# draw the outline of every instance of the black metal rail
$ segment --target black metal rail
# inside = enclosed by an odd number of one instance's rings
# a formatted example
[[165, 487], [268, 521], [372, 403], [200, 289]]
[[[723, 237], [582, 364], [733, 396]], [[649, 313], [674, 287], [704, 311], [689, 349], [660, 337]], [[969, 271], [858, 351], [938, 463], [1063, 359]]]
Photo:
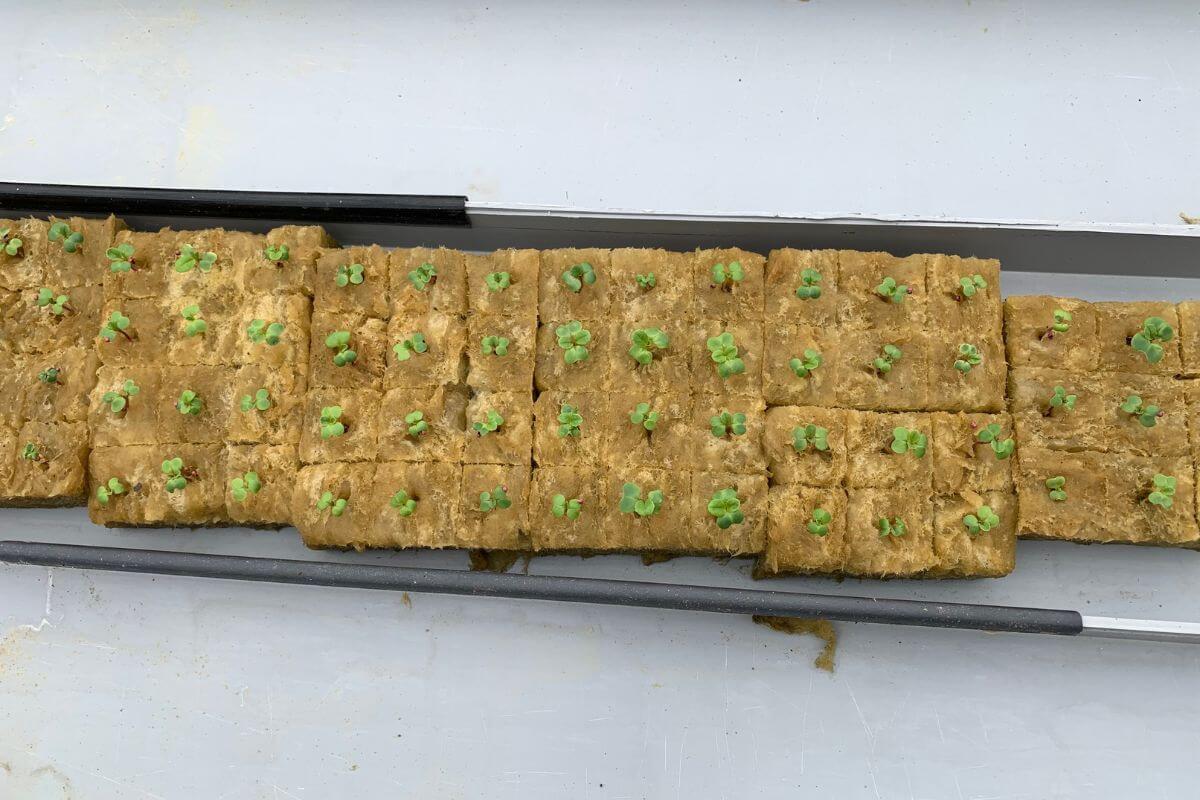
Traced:
[[274, 220], [294, 222], [351, 223], [469, 226], [465, 196], [208, 190], [138, 187], [116, 187], [0, 182], [0, 211], [19, 211], [39, 213], [221, 218], [249, 220]]
[[0, 562], [41, 566], [407, 592], [496, 597], [751, 615], [821, 618], [830, 620], [1006, 632], [1075, 635], [1083, 631], [1083, 618], [1076, 611], [936, 602], [616, 580], [510, 574], [253, 557], [0, 540]]

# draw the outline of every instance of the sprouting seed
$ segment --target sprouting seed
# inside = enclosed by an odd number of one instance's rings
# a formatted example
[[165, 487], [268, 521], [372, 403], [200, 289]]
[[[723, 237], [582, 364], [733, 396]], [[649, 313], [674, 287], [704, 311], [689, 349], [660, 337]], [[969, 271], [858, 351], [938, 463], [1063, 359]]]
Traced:
[[334, 331], [327, 336], [324, 343], [327, 348], [334, 351], [333, 362], [335, 366], [341, 367], [353, 364], [357, 358], [357, 352], [350, 348], [351, 334], [347, 331]]
[[39, 462], [43, 461], [44, 457], [39, 446], [34, 443], [26, 443], [23, 448], [20, 457], [24, 460]]
[[343, 410], [339, 405], [321, 408], [319, 424], [321, 439], [329, 439], [343, 435], [347, 429], [346, 423], [342, 420]]
[[1176, 478], [1161, 474], [1155, 474], [1152, 480], [1153, 488], [1147, 497], [1148, 502], [1161, 508], [1168, 509], [1172, 507], [1177, 483]]
[[365, 279], [365, 270], [364, 265], [357, 263], [346, 265], [340, 265], [337, 269], [334, 280], [336, 287], [343, 288], [349, 285], [359, 285], [363, 283]]
[[884, 278], [880, 284], [874, 288], [875, 294], [885, 301], [898, 304], [902, 303], [905, 298], [912, 290], [906, 285], [900, 284], [893, 278], [889, 276]]
[[1074, 317], [1070, 312], [1063, 309], [1054, 309], [1052, 316], [1052, 322], [1041, 335], [1040, 339], [1053, 339], [1055, 335], [1065, 333], [1069, 330]]
[[395, 354], [397, 361], [406, 361], [410, 359], [413, 354], [423, 354], [427, 352], [429, 348], [424, 334], [420, 332], [416, 332], [406, 339], [393, 346], [393, 353]]
[[972, 514], [968, 514], [963, 517], [962, 522], [971, 538], [983, 532], [988, 532], [1000, 524], [1000, 518], [988, 505], [982, 505]]
[[407, 435], [414, 438], [418, 437], [429, 429], [429, 424], [425, 421], [423, 412], [419, 410], [414, 410], [405, 415], [404, 420]]
[[119, 273], [133, 271], [136, 267], [134, 256], [135, 248], [132, 243], [126, 242], [114, 246], [106, 250], [106, 257], [110, 262], [109, 266], [112, 273]]
[[209, 251], [201, 253], [189, 244], [183, 244], [176, 256], [173, 269], [178, 273], [186, 273], [196, 269], [205, 273], [211, 271], [216, 262], [217, 256], [214, 252]]
[[660, 412], [656, 411], [652, 411], [649, 403], [643, 402], [638, 404], [629, 416], [630, 422], [636, 426], [642, 426], [646, 431], [650, 432], [654, 431], [660, 418]]
[[643, 499], [642, 491], [638, 485], [627, 481], [622, 488], [622, 494], [619, 504], [620, 513], [634, 514], [636, 517], [643, 518], [654, 515], [660, 509], [664, 499], [663, 491], [657, 489], [649, 491]]
[[1067, 500], [1066, 482], [1066, 478], [1060, 475], [1051, 477], [1045, 480], [1044, 484], [1048, 492], [1048, 496], [1053, 501], [1059, 502]]
[[10, 235], [10, 228], [4, 228], [0, 230], [0, 252], [12, 257], [19, 257], [23, 256], [23, 241], [20, 237]]
[[895, 363], [901, 359], [903, 354], [900, 348], [892, 344], [884, 344], [881, 349], [881, 355], [873, 360], [871, 367], [878, 376], [883, 376], [891, 372]]
[[649, 273], [635, 275], [635, 281], [638, 287], [645, 291], [654, 288], [657, 282], [655, 272], [647, 272]]
[[730, 438], [743, 435], [747, 432], [746, 413], [733, 413], [723, 410], [710, 418], [710, 431], [715, 438]]
[[56, 316], [61, 316], [68, 312], [75, 313], [70, 304], [68, 295], [64, 294], [57, 294], [51, 289], [47, 287], [41, 287], [35, 301], [36, 306], [40, 308], [47, 308], [50, 313]]
[[635, 329], [631, 334], [631, 346], [628, 351], [629, 356], [639, 365], [649, 365], [654, 358], [655, 352], [667, 349], [669, 345], [669, 337], [667, 333], [658, 328]]
[[183, 308], [181, 312], [182, 318], [186, 321], [185, 328], [185, 335], [190, 337], [205, 333], [207, 330], [207, 323], [202, 317], [200, 307], [196, 303]]
[[821, 274], [818, 270], [811, 268], [804, 268], [801, 273], [801, 284], [795, 291], [795, 297], [802, 299], [817, 299], [821, 297], [822, 291], [820, 285], [823, 279]]
[[38, 380], [43, 383], [51, 385], [61, 385], [60, 378], [62, 370], [56, 367], [50, 367], [39, 372], [38, 376]]
[[735, 488], [731, 487], [719, 490], [712, 496], [707, 505], [707, 513], [713, 517], [719, 529], [726, 529], [735, 524], [741, 524], [744, 520], [744, 514], [740, 507], [741, 503]]
[[1077, 394], [1068, 394], [1063, 386], [1055, 386], [1047, 408], [1043, 415], [1048, 416], [1052, 415], [1055, 409], [1062, 409], [1066, 411], [1073, 411], [1077, 401]]
[[583, 422], [583, 418], [576, 407], [570, 404], [562, 403], [557, 419], [559, 425], [557, 433], [560, 438], [577, 437], [581, 435], [580, 427]]
[[1132, 348], [1144, 355], [1148, 363], [1158, 363], [1163, 358], [1164, 350], [1160, 343], [1170, 341], [1174, 335], [1173, 328], [1160, 317], [1150, 317], [1143, 321], [1142, 329], [1130, 338], [1129, 343]]
[[111, 342], [115, 340], [118, 335], [122, 336], [127, 340], [132, 341], [132, 337], [126, 332], [130, 325], [130, 319], [119, 311], [113, 311], [108, 319], [100, 330], [99, 335], [106, 341]]
[[572, 320], [565, 325], [557, 327], [555, 331], [558, 345], [564, 352], [564, 362], [569, 365], [584, 361], [590, 355], [587, 347], [591, 340], [591, 333], [583, 327], [581, 322], [577, 320]]
[[824, 537], [828, 535], [832, 519], [832, 515], [827, 510], [818, 507], [813, 510], [806, 527], [810, 534], [820, 537]]
[[272, 407], [272, 403], [269, 392], [264, 386], [256, 390], [253, 396], [248, 394], [241, 397], [239, 405], [242, 412], [249, 412], [253, 410], [262, 411], [266, 411]]
[[492, 272], [485, 276], [485, 284], [490, 292], [495, 292], [505, 290], [511, 285], [511, 275], [507, 272], [502, 271], [500, 272]]
[[1013, 438], [1002, 439], [1002, 427], [997, 423], [989, 423], [979, 430], [976, 436], [977, 442], [989, 445], [997, 460], [1005, 460], [1015, 452], [1015, 442]]
[[975, 274], [968, 276], [960, 277], [956, 295], [956, 299], [968, 299], [974, 296], [980, 291], [984, 290], [989, 286], [981, 274]]
[[958, 352], [957, 357], [953, 364], [954, 368], [961, 373], [966, 374], [974, 367], [982, 363], [982, 356], [975, 345], [968, 343], [961, 343], [958, 347]]
[[331, 516], [335, 517], [339, 517], [343, 515], [348, 506], [348, 501], [342, 497], [335, 498], [332, 492], [327, 490], [320, 495], [316, 504], [317, 509], [323, 511], [328, 510]]
[[432, 263], [425, 262], [407, 273], [407, 277], [410, 282], [417, 291], [424, 291], [430, 286], [436, 283], [437, 277], [437, 271]]
[[593, 267], [589, 262], [582, 262], [572, 266], [566, 271], [562, 273], [561, 277], [563, 282], [569, 290], [575, 293], [579, 293], [584, 285], [591, 285], [595, 283], [596, 279], [596, 275]]
[[189, 476], [193, 478], [197, 477], [193, 468], [185, 467], [184, 463], [181, 458], [176, 457], [162, 461], [161, 470], [166, 479], [165, 488], [168, 494], [185, 489], [189, 481]]
[[490, 335], [482, 338], [481, 345], [482, 353], [486, 355], [504, 356], [508, 354], [509, 347], [511, 343], [509, 339], [502, 336]]
[[104, 404], [107, 405], [112, 413], [117, 414], [125, 411], [131, 398], [139, 393], [140, 389], [133, 380], [127, 378], [118, 389], [105, 392], [101, 399]]
[[484, 419], [473, 423], [472, 428], [478, 436], [484, 436], [495, 432], [504, 424], [504, 420], [503, 416], [493, 409], [489, 409], [486, 414]]
[[417, 505], [417, 501], [413, 498], [404, 490], [398, 490], [393, 494], [389, 500], [389, 504], [392, 508], [396, 509], [399, 516], [404, 517], [410, 516], [415, 512]]
[[878, 520], [877, 523], [880, 538], [885, 538], [889, 537], [898, 538], [907, 535], [907, 526], [901, 517], [895, 517], [891, 518], [883, 517]]
[[789, 361], [789, 368], [797, 378], [806, 378], [823, 363], [823, 359], [819, 351], [812, 349], [804, 349], [802, 358], [794, 357]]
[[56, 241], [61, 242], [64, 251], [68, 253], [74, 253], [80, 248], [84, 241], [84, 236], [80, 233], [71, 229], [68, 223], [60, 221], [51, 225], [48, 231], [48, 239], [53, 242]]
[[511, 507], [512, 503], [507, 493], [506, 487], [498, 486], [489, 492], [485, 491], [480, 493], [479, 504], [479, 510], [486, 513], [496, 509], [502, 510]]
[[745, 275], [743, 267], [740, 261], [732, 261], [727, 264], [723, 263], [717, 263], [711, 268], [712, 286], [728, 292], [732, 291], [733, 287], [744, 279]]
[[278, 344], [286, 327], [282, 323], [276, 322], [269, 323], [262, 319], [254, 319], [247, 325], [247, 334], [250, 341], [256, 343], [264, 343], [272, 346]]
[[268, 245], [264, 248], [263, 253], [264, 258], [277, 266], [281, 266], [290, 259], [290, 250], [287, 244], [281, 244], [277, 245]]
[[551, 504], [551, 512], [556, 517], [568, 519], [572, 521], [579, 519], [582, 509], [582, 501], [577, 498], [568, 499], [563, 494], [557, 494], [552, 497]]
[[184, 390], [181, 394], [176, 404], [177, 410], [183, 415], [198, 416], [203, 409], [203, 402], [201, 397], [195, 392], [191, 390]]
[[257, 473], [253, 471], [249, 471], [240, 476], [233, 478], [230, 483], [230, 492], [233, 498], [238, 502], [243, 502], [248, 498], [250, 494], [256, 494], [262, 489], [262, 483]]
[[108, 505], [113, 498], [122, 494], [126, 491], [126, 486], [116, 477], [110, 477], [107, 482], [97, 487], [96, 494], [97, 501], [102, 505]]
[[792, 431], [792, 444], [795, 451], [802, 454], [811, 446], [817, 451], [822, 453], [831, 451], [828, 442], [828, 429], [814, 424], [809, 423], [794, 427]]
[[1136, 395], [1129, 395], [1119, 406], [1121, 410], [1135, 419], [1144, 427], [1150, 428], [1155, 426], [1157, 421], [1164, 413], [1156, 404], [1144, 404], [1142, 398]]
[[893, 430], [893, 437], [890, 448], [893, 453], [900, 454], [910, 453], [920, 459], [926, 454], [927, 442], [927, 436], [916, 430], [896, 426]]
[[715, 337], [708, 338], [706, 343], [709, 350], [711, 360], [717, 364], [718, 375], [723, 379], [745, 372], [745, 363], [739, 356], [739, 351], [732, 334], [727, 331]]

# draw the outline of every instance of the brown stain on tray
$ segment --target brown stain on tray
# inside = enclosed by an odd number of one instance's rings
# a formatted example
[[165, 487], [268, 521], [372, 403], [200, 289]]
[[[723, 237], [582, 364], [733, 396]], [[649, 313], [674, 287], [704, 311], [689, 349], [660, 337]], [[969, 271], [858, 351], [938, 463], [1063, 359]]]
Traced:
[[817, 668], [833, 673], [835, 669], [835, 660], [837, 645], [837, 632], [830, 621], [818, 619], [806, 619], [759, 615], [751, 617], [755, 623], [783, 633], [798, 635], [813, 635], [824, 642], [824, 647], [813, 663]]

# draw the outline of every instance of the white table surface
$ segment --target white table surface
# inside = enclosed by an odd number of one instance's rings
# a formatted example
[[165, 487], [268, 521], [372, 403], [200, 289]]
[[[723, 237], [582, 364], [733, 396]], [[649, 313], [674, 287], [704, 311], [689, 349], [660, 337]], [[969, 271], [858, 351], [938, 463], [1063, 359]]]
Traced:
[[[1191, 5], [1068, 4], [837, 4], [817, 1], [743, 5], [428, 4], [396, 11], [365, 5], [238, 3], [163, 11], [127, 1], [113, 11], [10, 8], [5, 20], [23, 34], [0, 50], [6, 109], [0, 125], [0, 176], [14, 180], [313, 190], [464, 192], [482, 203], [745, 213], [868, 214], [894, 218], [1053, 219], [1076, 225], [1179, 226], [1178, 211], [1196, 211], [1200, 13]], [[777, 634], [740, 617], [413, 595], [410, 606], [386, 594], [0, 566], [0, 798], [676, 797], [997, 798], [1193, 798], [1200, 715], [1200, 652], [1186, 646], [842, 625], [835, 674], [814, 670], [815, 639]], [[774, 581], [778, 588], [1077, 608], [1085, 613], [1200, 620], [1200, 554], [1187, 551], [1024, 542], [1013, 577], [983, 582]], [[0, 510], [3, 537], [457, 567], [462, 554], [331, 554], [306, 552], [292, 531], [102, 532], [80, 510]], [[750, 586], [747, 565], [683, 559], [646, 569], [631, 557], [534, 559], [531, 572]], [[1007, 292], [1061, 291], [1095, 298], [1200, 296], [1197, 283], [1005, 275]]]

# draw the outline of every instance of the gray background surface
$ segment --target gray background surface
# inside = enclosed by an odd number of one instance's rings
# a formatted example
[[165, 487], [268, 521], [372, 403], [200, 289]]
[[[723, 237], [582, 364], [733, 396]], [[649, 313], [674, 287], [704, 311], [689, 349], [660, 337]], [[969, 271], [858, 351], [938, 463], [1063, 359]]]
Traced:
[[[10, 9], [5, 19], [23, 35], [0, 51], [0, 75], [8, 92], [0, 128], [0, 175], [18, 180], [317, 190], [464, 192], [481, 203], [712, 212], [1061, 221], [1072, 226], [1182, 227], [1177, 212], [1196, 213], [1200, 15], [1194, 5], [956, 4], [813, 3], [730, 6], [511, 4], [504, 6], [233, 3], [168, 10], [127, 2], [109, 11]], [[773, 633], [742, 618], [503, 601], [373, 593], [0, 567], [0, 798], [652, 797], [1025, 798], [1194, 797], [1200, 710], [1200, 651], [1174, 646], [842, 625], [836, 673], [813, 670], [816, 640]], [[1016, 574], [1001, 581], [953, 583], [789, 579], [770, 586], [848, 593], [1069, 607], [1096, 614], [1200, 620], [1200, 554], [1170, 550], [1021, 543]], [[103, 532], [73, 510], [0, 511], [4, 537], [460, 567], [460, 553], [332, 554], [305, 552], [292, 531]], [[635, 558], [534, 559], [532, 572], [749, 586], [748, 565], [687, 558], [645, 569]], [[1059, 291], [1097, 299], [1200, 296], [1200, 282], [1005, 274], [1007, 293]]]

